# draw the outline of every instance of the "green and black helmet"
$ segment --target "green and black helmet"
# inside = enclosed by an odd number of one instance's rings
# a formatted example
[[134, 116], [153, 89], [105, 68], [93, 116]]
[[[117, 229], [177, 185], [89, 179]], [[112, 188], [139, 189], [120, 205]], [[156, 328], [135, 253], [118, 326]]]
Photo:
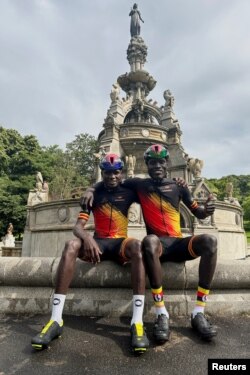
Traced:
[[144, 159], [146, 163], [151, 159], [160, 159], [164, 158], [167, 160], [169, 157], [169, 153], [167, 149], [163, 146], [159, 144], [153, 144], [155, 145], [151, 145], [145, 152], [144, 155]]

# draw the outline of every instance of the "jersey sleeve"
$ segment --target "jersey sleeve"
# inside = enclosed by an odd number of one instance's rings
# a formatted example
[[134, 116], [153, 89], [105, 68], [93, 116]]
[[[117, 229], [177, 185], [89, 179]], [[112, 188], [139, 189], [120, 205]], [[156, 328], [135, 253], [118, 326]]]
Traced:
[[197, 202], [193, 197], [188, 187], [181, 187], [182, 191], [182, 198], [183, 202], [189, 209], [192, 213], [196, 213], [195, 212], [199, 206]]
[[103, 189], [104, 185], [103, 181], [99, 181], [101, 182], [98, 182], [91, 187], [96, 190], [93, 191], [97, 192]]
[[78, 215], [78, 219], [83, 220], [85, 220], [87, 222], [89, 220], [90, 214], [90, 210], [86, 209], [81, 211], [80, 211]]
[[141, 183], [142, 179], [138, 178], [128, 178], [130, 179], [126, 179], [122, 181], [122, 186], [123, 186], [132, 190], [135, 190], [136, 191], [138, 187], [138, 184]]
[[208, 216], [204, 207], [199, 206], [198, 202], [192, 197], [191, 193], [187, 187], [185, 188], [183, 188], [183, 194], [182, 199], [185, 205], [187, 206], [194, 216], [195, 216], [199, 219], [203, 219], [207, 217]]
[[142, 181], [142, 179], [138, 178], [131, 178], [123, 180], [121, 185], [124, 187], [129, 189], [133, 191], [134, 195], [134, 200], [136, 203], [140, 203], [140, 201], [137, 193], [139, 188], [139, 185]]

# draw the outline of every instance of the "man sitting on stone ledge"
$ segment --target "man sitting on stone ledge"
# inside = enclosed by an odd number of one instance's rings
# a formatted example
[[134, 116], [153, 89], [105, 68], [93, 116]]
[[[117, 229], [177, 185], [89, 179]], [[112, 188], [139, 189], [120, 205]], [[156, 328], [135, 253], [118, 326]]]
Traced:
[[[197, 202], [193, 198], [187, 186], [180, 186], [173, 180], [166, 178], [169, 154], [167, 149], [161, 145], [151, 145], [144, 154], [144, 158], [150, 178], [143, 179], [139, 178], [133, 178], [125, 180], [122, 185], [136, 192], [140, 202], [147, 231], [147, 235], [142, 242], [142, 250], [146, 269], [149, 279], [155, 307], [156, 317], [153, 332], [155, 339], [158, 343], [163, 343], [169, 339], [169, 315], [164, 303], [163, 295], [161, 262], [171, 261], [176, 262], [182, 262], [200, 257], [196, 304], [191, 315], [191, 325], [201, 338], [211, 340], [217, 333], [216, 328], [209, 323], [204, 314], [204, 310], [215, 270], [217, 259], [217, 241], [214, 236], [207, 234], [198, 235], [182, 238], [180, 223], [180, 204], [181, 200], [197, 218], [202, 219], [212, 215], [215, 209], [213, 197], [209, 196], [204, 207], [199, 207]], [[99, 190], [102, 185], [101, 181], [93, 188], [89, 188], [82, 199], [82, 203], [92, 205], [91, 192]]]
[[132, 190], [121, 186], [122, 173], [123, 163], [118, 155], [114, 154], [108, 154], [100, 161], [100, 167], [103, 181], [102, 188], [97, 191], [94, 195], [93, 205], [92, 209], [94, 218], [95, 228], [94, 238], [84, 227], [89, 218], [90, 212], [85, 206], [80, 213], [72, 233], [78, 238], [67, 241], [58, 267], [55, 293], [53, 297], [53, 303], [51, 319], [41, 332], [33, 338], [31, 342], [34, 349], [40, 350], [48, 346], [51, 341], [62, 334], [63, 326], [62, 314], [67, 291], [73, 278], [77, 258], [96, 264], [103, 260], [112, 260], [124, 265], [127, 262], [131, 262], [131, 274], [133, 293], [133, 313], [130, 330], [131, 334], [131, 346], [133, 351], [137, 353], [145, 352], [149, 344], [143, 325], [143, 314], [145, 294], [145, 270], [141, 250], [141, 244], [138, 240], [127, 237], [127, 233], [128, 221], [127, 217], [129, 208], [132, 203], [137, 201], [136, 195]]

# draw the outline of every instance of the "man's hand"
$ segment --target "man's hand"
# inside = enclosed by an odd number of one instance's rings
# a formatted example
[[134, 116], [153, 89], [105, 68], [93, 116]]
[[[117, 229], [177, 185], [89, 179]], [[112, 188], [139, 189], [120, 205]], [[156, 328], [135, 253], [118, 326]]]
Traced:
[[177, 183], [175, 184], [179, 185], [177, 186], [188, 187], [188, 185], [184, 179], [179, 177], [175, 178], [172, 179]]
[[84, 251], [84, 258], [88, 261], [95, 264], [100, 262], [100, 256], [102, 253], [98, 245], [94, 239], [91, 236], [87, 238], [84, 238], [84, 245], [83, 243]]
[[84, 210], [92, 207], [93, 204], [94, 194], [93, 195], [94, 189], [92, 188], [88, 188], [83, 195], [80, 200], [80, 205]]
[[211, 193], [208, 197], [207, 201], [205, 203], [205, 211], [207, 216], [211, 216], [214, 213], [215, 209], [215, 202], [214, 198], [212, 194]]

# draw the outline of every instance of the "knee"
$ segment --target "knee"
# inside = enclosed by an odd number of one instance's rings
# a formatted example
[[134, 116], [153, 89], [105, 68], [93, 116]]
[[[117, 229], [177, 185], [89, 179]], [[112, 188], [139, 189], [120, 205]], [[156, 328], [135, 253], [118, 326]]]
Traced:
[[141, 260], [142, 258], [141, 245], [141, 241], [137, 240], [134, 240], [130, 249], [130, 252], [131, 258], [136, 259], [137, 259]]
[[158, 256], [158, 250], [160, 245], [160, 241], [158, 237], [155, 235], [148, 235], [143, 239], [142, 244], [142, 250], [144, 255], [147, 256], [151, 256], [151, 257], [157, 254]]
[[78, 240], [73, 239], [71, 240], [66, 241], [65, 246], [63, 251], [62, 256], [64, 259], [70, 259], [77, 258], [79, 250], [79, 245]]
[[201, 235], [201, 240], [202, 242], [201, 246], [207, 254], [208, 254], [212, 256], [217, 254], [217, 239], [215, 236], [207, 234], [203, 234], [205, 235]]

